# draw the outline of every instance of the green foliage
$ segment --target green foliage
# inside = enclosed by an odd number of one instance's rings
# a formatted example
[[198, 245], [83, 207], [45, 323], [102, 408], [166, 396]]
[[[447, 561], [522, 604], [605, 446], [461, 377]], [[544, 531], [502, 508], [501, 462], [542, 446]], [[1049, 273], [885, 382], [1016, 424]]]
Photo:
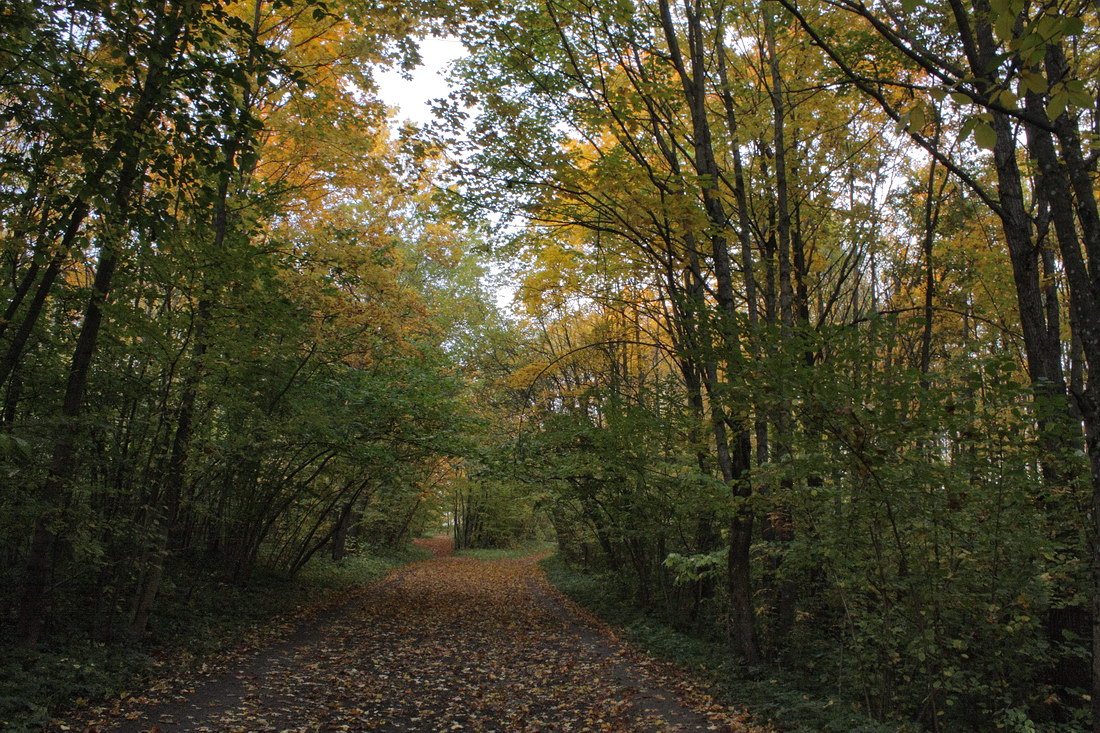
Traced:
[[6, 642], [0, 648], [0, 725], [5, 731], [40, 730], [52, 715], [70, 707], [99, 702], [142, 684], [144, 680], [162, 673], [178, 674], [216, 653], [238, 646], [262, 643], [276, 630], [292, 627], [303, 619], [303, 612], [333, 604], [379, 579], [398, 566], [428, 557], [428, 553], [412, 545], [401, 549], [363, 552], [340, 563], [316, 560], [293, 580], [276, 573], [261, 574], [248, 588], [229, 584], [194, 569], [183, 569], [181, 581], [166, 589], [151, 624], [151, 633], [139, 644], [112, 644], [88, 641], [75, 634], [55, 638], [47, 648], [32, 651]]
[[105, 643], [73, 645], [62, 649], [33, 652], [12, 647], [4, 648], [4, 661], [0, 668], [0, 725], [6, 731], [36, 731], [45, 728], [54, 712], [74, 702], [103, 699], [130, 685], [141, 674], [153, 666], [153, 659], [145, 652], [106, 645]]
[[663, 564], [675, 574], [675, 583], [680, 584], [692, 582], [697, 582], [704, 579], [713, 579], [721, 577], [724, 571], [724, 566], [728, 561], [728, 548], [723, 548], [712, 552], [690, 555], [682, 555], [678, 553], [669, 553]]
[[[932, 378], [904, 367], [861, 377], [855, 366], [874, 358], [870, 351], [905, 338], [907, 325], [881, 321], [861, 334], [824, 333], [830, 359], [809, 369], [784, 367], [773, 379], [802, 407], [801, 417], [810, 441], [760, 477], [801, 530], [792, 542], [761, 544], [760, 550], [783, 563], [776, 581], [793, 580], [804, 588], [793, 637], [773, 642], [791, 650], [793, 664], [869, 701], [877, 717], [895, 710], [920, 710], [957, 726], [977, 729], [1025, 710], [1037, 719], [1054, 714], [1049, 701], [1078, 694], [1037, 683], [1034, 674], [1055, 660], [1041, 618], [1053, 609], [1079, 605], [1084, 569], [1079, 560], [1080, 529], [1073, 529], [1074, 491], [1043, 497], [1036, 466], [1048, 461], [1076, 460], [1071, 456], [1051, 456], [1036, 441], [1020, 440], [1028, 418], [1016, 364], [1000, 355], [970, 362], [963, 374], [943, 373]], [[818, 635], [830, 624], [837, 624], [841, 640]], [[965, 436], [965, 444], [952, 446], [950, 438]]]
[[[1083, 605], [1082, 531], [1078, 512], [1083, 482], [1051, 494], [1042, 492], [1041, 465], [1057, 464], [1069, 475], [1085, 476], [1083, 457], [1071, 450], [1056, 456], [1027, 434], [1031, 406], [1016, 363], [997, 352], [931, 375], [899, 363], [889, 370], [867, 370], [884, 350], [919, 337], [919, 324], [895, 318], [874, 320], [864, 326], [760, 333], [774, 347], [754, 363], [751, 378], [762, 413], [797, 404], [798, 429], [789, 438], [787, 454], [753, 469], [754, 497], [744, 502], [765, 525], [752, 544], [760, 635], [774, 666], [730, 672], [755, 705], [788, 725], [808, 715], [807, 729], [876, 728], [864, 716], [895, 726], [907, 718], [975, 731], [994, 721], [1003, 726], [1073, 724], [1082, 691], [1048, 676], [1055, 665], [1080, 664], [1080, 650], [1048, 635], [1044, 617]], [[732, 514], [724, 486], [699, 473], [684, 437], [692, 434], [690, 420], [661, 405], [660, 391], [634, 388], [634, 402], [625, 402], [622, 391], [591, 386], [573, 391], [574, 408], [549, 407], [518, 445], [520, 475], [544, 490], [563, 559], [594, 575], [570, 578], [568, 591], [674, 654], [690, 656], [673, 637], [664, 638], [621, 607], [629, 603], [671, 628], [712, 645], [709, 656], [728, 662], [724, 628], [728, 628], [727, 545], [720, 530]], [[790, 584], [799, 589], [791, 621], [785, 626], [776, 610]], [[770, 525], [778, 515], [798, 530], [785, 538]], [[802, 356], [808, 351], [824, 355], [811, 365]], [[740, 384], [730, 383], [730, 400], [738, 399]]]
[[731, 656], [726, 645], [721, 640], [685, 633], [641, 609], [631, 601], [629, 593], [614, 575], [587, 573], [570, 567], [559, 554], [542, 561], [542, 567], [556, 588], [609, 623], [624, 628], [633, 643], [663, 659], [693, 670], [713, 682], [715, 691], [729, 704], [745, 708], [759, 719], [790, 731], [861, 731], [865, 733], [882, 733], [907, 729], [902, 723], [885, 724], [872, 720], [855, 700], [828, 694], [828, 690], [812, 687], [812, 681], [773, 667], [747, 668]]
[[[434, 200], [439, 160], [414, 141], [393, 135], [370, 78], [378, 62], [399, 59], [432, 10], [299, 0], [229, 4], [216, 2], [15, 5], [0, 18], [0, 68], [11, 87], [0, 103], [0, 242], [2, 315], [0, 331], [0, 638], [43, 643], [43, 665], [81, 645], [111, 649], [222, 637], [223, 620], [269, 617], [265, 597], [299, 598], [284, 578], [299, 575], [302, 594], [365, 580], [386, 567], [353, 558], [363, 547], [402, 547], [439, 508], [439, 467], [471, 450], [457, 330], [477, 331], [491, 316], [472, 232]], [[323, 556], [347, 561], [326, 580], [309, 575]], [[59, 676], [50, 706], [77, 687]]]

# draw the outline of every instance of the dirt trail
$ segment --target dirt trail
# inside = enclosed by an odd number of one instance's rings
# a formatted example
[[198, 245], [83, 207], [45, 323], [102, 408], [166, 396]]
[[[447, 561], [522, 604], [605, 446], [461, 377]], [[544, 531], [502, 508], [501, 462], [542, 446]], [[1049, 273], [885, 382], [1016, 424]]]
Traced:
[[69, 720], [68, 729], [135, 731], [329, 731], [352, 730], [411, 731], [579, 731], [752, 730], [739, 713], [722, 708], [683, 675], [623, 646], [548, 585], [534, 558], [492, 561], [448, 556], [438, 544], [436, 557], [398, 569], [338, 613], [328, 615], [230, 672], [201, 684], [182, 684], [156, 705], [119, 705], [95, 720]]

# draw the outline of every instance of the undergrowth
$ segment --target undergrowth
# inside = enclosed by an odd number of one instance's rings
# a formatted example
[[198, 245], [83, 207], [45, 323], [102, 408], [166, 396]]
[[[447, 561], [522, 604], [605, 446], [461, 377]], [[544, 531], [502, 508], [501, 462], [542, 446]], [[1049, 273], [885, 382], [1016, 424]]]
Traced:
[[624, 630], [629, 641], [662, 659], [695, 670], [714, 683], [716, 693], [729, 704], [746, 709], [762, 722], [769, 722], [784, 731], [804, 731], [878, 733], [919, 730], [916, 726], [887, 725], [872, 719], [858, 709], [858, 703], [808, 691], [802, 683], [787, 672], [766, 666], [747, 667], [734, 658], [727, 644], [693, 636], [676, 630], [638, 607], [606, 577], [581, 572], [569, 566], [557, 554], [541, 562], [549, 580], [557, 589], [607, 622]]
[[35, 650], [19, 647], [8, 637], [0, 639], [0, 731], [39, 731], [57, 712], [111, 697], [163, 671], [177, 672], [216, 653], [235, 647], [254, 645], [279, 628], [294, 627], [309, 609], [334, 603], [349, 592], [380, 579], [395, 567], [430, 556], [423, 549], [412, 547], [400, 550], [382, 550], [350, 557], [340, 563], [316, 557], [293, 579], [277, 573], [258, 573], [245, 587], [220, 581], [213, 572], [179, 569], [176, 583], [166, 582], [150, 622], [148, 634], [140, 641], [107, 643], [56, 633]]

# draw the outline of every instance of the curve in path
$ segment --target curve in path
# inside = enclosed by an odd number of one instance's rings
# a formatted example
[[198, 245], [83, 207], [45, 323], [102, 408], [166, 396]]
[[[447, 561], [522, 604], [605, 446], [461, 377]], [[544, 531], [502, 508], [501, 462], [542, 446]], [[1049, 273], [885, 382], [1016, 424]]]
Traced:
[[550, 587], [536, 564], [538, 558], [488, 561], [442, 555], [396, 570], [344, 609], [258, 655], [242, 667], [199, 686], [177, 690], [171, 702], [147, 708], [115, 709], [104, 719], [71, 723], [88, 730], [155, 731], [432, 731], [455, 730], [506, 731], [577, 731], [752, 730], [741, 714], [721, 707], [679, 672], [626, 648]]

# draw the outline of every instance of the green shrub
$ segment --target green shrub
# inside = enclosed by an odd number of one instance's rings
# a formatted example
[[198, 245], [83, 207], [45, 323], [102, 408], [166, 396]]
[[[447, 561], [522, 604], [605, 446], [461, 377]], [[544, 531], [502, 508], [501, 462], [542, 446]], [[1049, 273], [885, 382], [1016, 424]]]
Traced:
[[0, 731], [39, 730], [60, 710], [113, 696], [122, 690], [140, 685], [158, 671], [157, 659], [171, 659], [174, 668], [241, 643], [260, 643], [271, 634], [272, 621], [280, 616], [292, 624], [303, 610], [336, 600], [344, 593], [379, 580], [396, 567], [431, 556], [427, 551], [412, 546], [399, 550], [377, 550], [350, 557], [339, 563], [318, 556], [293, 579], [273, 572], [257, 572], [246, 587], [227, 583], [211, 572], [182, 567], [173, 568], [173, 582], [164, 584], [164, 593], [158, 600], [146, 637], [139, 643], [97, 643], [73, 635], [52, 637], [47, 645], [35, 650], [21, 648], [7, 640], [0, 641]]
[[788, 672], [768, 667], [745, 667], [733, 657], [728, 646], [721, 641], [688, 634], [673, 628], [670, 624], [645, 612], [635, 605], [628, 591], [610, 575], [587, 574], [571, 568], [558, 555], [543, 560], [542, 565], [550, 582], [563, 593], [607, 622], [623, 628], [631, 642], [660, 658], [695, 671], [714, 683], [714, 692], [727, 703], [748, 710], [758, 718], [770, 722], [785, 731], [823, 731], [873, 733], [903, 730], [920, 730], [916, 725], [903, 722], [884, 724], [871, 719], [856, 701], [841, 699], [807, 687], [804, 682]]

